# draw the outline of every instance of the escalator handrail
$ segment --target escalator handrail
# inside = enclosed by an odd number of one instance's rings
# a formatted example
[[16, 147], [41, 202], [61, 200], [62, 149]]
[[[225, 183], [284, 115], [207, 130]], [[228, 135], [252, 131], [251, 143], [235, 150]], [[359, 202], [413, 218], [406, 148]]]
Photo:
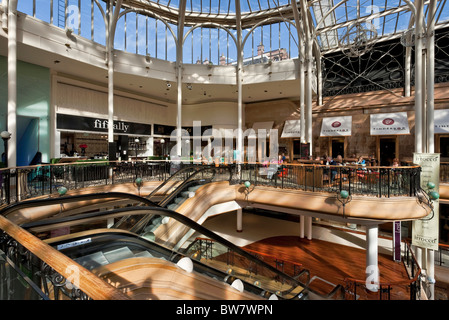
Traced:
[[154, 189], [150, 194], [146, 196], [147, 199], [151, 199], [151, 197], [155, 194], [161, 189], [169, 182], [173, 179], [178, 175], [184, 173], [185, 171], [192, 170], [192, 169], [196, 170], [198, 168], [195, 166], [189, 166], [182, 168], [171, 175], [163, 182]]
[[74, 195], [55, 197], [51, 198], [39, 199], [28, 200], [16, 203], [10, 204], [0, 210], [0, 215], [6, 216], [12, 212], [23, 209], [36, 207], [43, 205], [51, 205], [69, 203], [88, 200], [108, 199], [112, 199], [116, 198], [136, 200], [142, 202], [146, 205], [155, 207], [159, 207], [157, 203], [145, 198], [134, 194], [118, 192], [107, 192], [103, 193], [94, 193], [78, 195]]
[[[199, 170], [193, 173], [173, 191], [158, 204], [162, 207], [164, 207], [169, 203], [181, 192], [182, 192], [186, 185], [191, 182], [193, 178], [194, 178], [199, 174], [209, 170], [212, 170], [215, 177], [215, 175], [217, 168], [212, 166], [207, 166], [207, 167], [199, 169]], [[230, 172], [230, 174], [229, 181], [232, 177], [232, 173], [229, 168], [228, 169]], [[214, 178], [212, 177], [211, 181]]]

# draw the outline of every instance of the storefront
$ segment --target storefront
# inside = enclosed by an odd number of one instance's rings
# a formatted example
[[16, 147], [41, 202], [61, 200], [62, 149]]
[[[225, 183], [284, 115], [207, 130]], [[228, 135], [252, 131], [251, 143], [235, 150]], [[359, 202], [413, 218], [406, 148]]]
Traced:
[[391, 166], [394, 158], [399, 158], [399, 136], [404, 135], [409, 135], [410, 133], [407, 112], [399, 112], [393, 113], [370, 114], [370, 134], [377, 137], [376, 146], [377, 160], [379, 158], [378, 165], [385, 166]]
[[339, 116], [335, 117], [327, 117], [322, 119], [322, 124], [321, 128], [320, 137], [330, 140], [328, 144], [329, 148], [327, 154], [333, 158], [335, 158], [339, 155], [344, 158], [348, 158], [350, 155], [347, 154], [347, 147], [348, 143], [346, 137], [350, 137], [352, 134], [352, 116]]
[[[56, 128], [60, 143], [60, 154], [61, 158], [72, 157], [82, 157], [88, 159], [99, 159], [108, 157], [108, 120], [102, 118], [84, 117], [58, 113], [56, 119]], [[116, 150], [116, 158], [122, 160], [127, 160], [131, 157], [143, 158], [153, 155], [152, 129], [152, 125], [118, 120], [114, 120], [114, 143]]]

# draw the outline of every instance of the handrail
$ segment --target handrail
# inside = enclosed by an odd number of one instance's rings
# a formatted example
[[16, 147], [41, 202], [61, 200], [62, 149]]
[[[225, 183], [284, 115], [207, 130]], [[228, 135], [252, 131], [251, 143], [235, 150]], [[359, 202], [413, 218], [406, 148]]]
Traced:
[[130, 300], [130, 298], [109, 284], [102, 280], [74, 261], [15, 224], [4, 217], [0, 215], [0, 229], [13, 238], [27, 249], [34, 255], [46, 263], [58, 273], [66, 279], [72, 279], [74, 270], [78, 271], [76, 277], [77, 281], [74, 285], [89, 297], [95, 300]]
[[[196, 171], [193, 173], [184, 181], [173, 191], [165, 198], [158, 204], [163, 207], [167, 205], [177, 194], [182, 191], [184, 187], [188, 184], [199, 174], [201, 174], [209, 170], [213, 171], [213, 172], [215, 176], [217, 168], [215, 167], [210, 166], [206, 167], [201, 167]], [[232, 177], [232, 173], [229, 168], [229, 181]]]
[[[119, 164], [148, 163], [162, 163], [181, 162], [181, 163], [193, 166], [201, 166], [208, 165], [213, 166], [213, 163], [209, 163], [205, 164], [194, 160], [159, 160], [125, 161], [126, 160], [118, 161], [120, 160], [114, 161], [105, 160], [103, 161], [89, 161], [77, 162], [55, 163], [44, 163], [35, 165], [0, 168], [0, 172], [12, 169], [28, 169], [39, 168], [45, 166], [69, 166], [73, 165], [96, 164]], [[312, 167], [321, 166], [326, 167], [333, 166], [338, 167], [342, 166], [347, 167], [362, 167], [362, 165], [349, 163], [345, 165], [332, 165], [313, 163], [293, 163], [289, 162], [277, 163], [274, 164], [280, 164], [290, 166], [308, 166]], [[413, 164], [409, 166], [401, 166], [397, 167], [389, 166], [373, 166], [367, 165], [363, 168], [373, 168], [377, 169], [382, 168], [382, 169], [389, 168], [397, 168], [401, 169], [416, 168], [420, 167], [419, 165]], [[228, 164], [229, 165], [236, 165], [238, 164], [243, 165], [247, 164], [256, 165], [266, 165], [271, 163], [259, 162], [251, 162], [245, 161], [240, 163]], [[446, 164], [446, 162], [441, 162], [441, 164]], [[186, 167], [181, 169], [188, 168]]]
[[195, 173], [198, 167], [194, 166], [189, 166], [187, 167], [181, 168], [181, 169], [172, 174], [169, 178], [164, 181], [153, 190], [147, 197], [149, 200], [155, 194], [169, 182], [173, 179], [180, 174], [183, 174], [185, 171], [194, 170]]

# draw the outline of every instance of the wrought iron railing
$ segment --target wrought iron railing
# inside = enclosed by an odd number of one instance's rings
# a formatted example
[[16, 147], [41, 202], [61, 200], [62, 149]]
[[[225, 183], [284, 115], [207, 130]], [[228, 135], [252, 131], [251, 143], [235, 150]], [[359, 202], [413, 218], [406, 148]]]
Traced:
[[268, 186], [280, 188], [286, 188], [297, 189], [306, 191], [335, 193], [344, 190], [348, 190], [349, 194], [381, 197], [404, 196], [415, 196], [420, 189], [420, 176], [421, 168], [417, 166], [395, 167], [370, 167], [351, 165], [344, 166], [332, 165], [293, 164], [285, 165], [280, 165], [276, 163], [270, 164], [243, 164], [239, 174], [238, 180], [243, 181], [248, 181], [255, 185]]
[[[278, 164], [245, 163], [237, 164], [221, 165], [223, 172], [232, 171], [232, 183], [242, 183], [249, 180], [253, 185], [268, 186], [287, 189], [296, 189], [315, 192], [335, 192], [346, 190], [351, 194], [364, 195], [380, 197], [403, 196], [415, 196], [420, 187], [420, 174], [421, 168], [417, 166], [393, 167], [334, 166], [326, 165], [296, 164]], [[0, 169], [0, 204], [13, 203], [26, 199], [55, 193], [61, 185], [70, 190], [95, 186], [136, 182], [136, 178], [141, 178], [143, 182], [148, 181], [165, 181], [174, 173], [184, 167], [193, 166], [205, 166], [200, 163], [189, 163], [151, 160], [136, 162], [88, 162], [65, 164], [47, 164], [23, 167]]]

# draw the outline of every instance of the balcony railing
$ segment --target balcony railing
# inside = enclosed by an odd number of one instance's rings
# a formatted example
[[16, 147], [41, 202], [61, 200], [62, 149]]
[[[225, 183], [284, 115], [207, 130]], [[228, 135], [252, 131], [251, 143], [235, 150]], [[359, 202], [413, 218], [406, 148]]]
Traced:
[[420, 187], [420, 176], [421, 168], [417, 166], [391, 167], [382, 167], [378, 166], [370, 167], [351, 165], [344, 166], [332, 165], [292, 164], [287, 165], [271, 164], [244, 164], [241, 169], [238, 180], [243, 181], [248, 181], [255, 185], [276, 187], [278, 188], [297, 189], [305, 191], [336, 193], [340, 191], [345, 190], [354, 195], [363, 195], [381, 197], [404, 196], [415, 196]]
[[[241, 183], [248, 181], [255, 185], [287, 189], [296, 189], [305, 191], [334, 193], [346, 189], [351, 195], [363, 195], [379, 197], [406, 196], [415, 196], [420, 187], [420, 174], [421, 168], [417, 166], [393, 167], [334, 166], [326, 165], [296, 164], [273, 164], [245, 163], [240, 165], [234, 164], [220, 164], [233, 172], [232, 183]], [[108, 161], [102, 162], [90, 162], [63, 164], [47, 164], [23, 167], [0, 169], [0, 204], [17, 202], [26, 199], [55, 193], [62, 186], [69, 190], [97, 186], [135, 182], [136, 178], [140, 178], [144, 181], [164, 181], [182, 167], [204, 165], [199, 163], [180, 163], [163, 161], [117, 162]]]

